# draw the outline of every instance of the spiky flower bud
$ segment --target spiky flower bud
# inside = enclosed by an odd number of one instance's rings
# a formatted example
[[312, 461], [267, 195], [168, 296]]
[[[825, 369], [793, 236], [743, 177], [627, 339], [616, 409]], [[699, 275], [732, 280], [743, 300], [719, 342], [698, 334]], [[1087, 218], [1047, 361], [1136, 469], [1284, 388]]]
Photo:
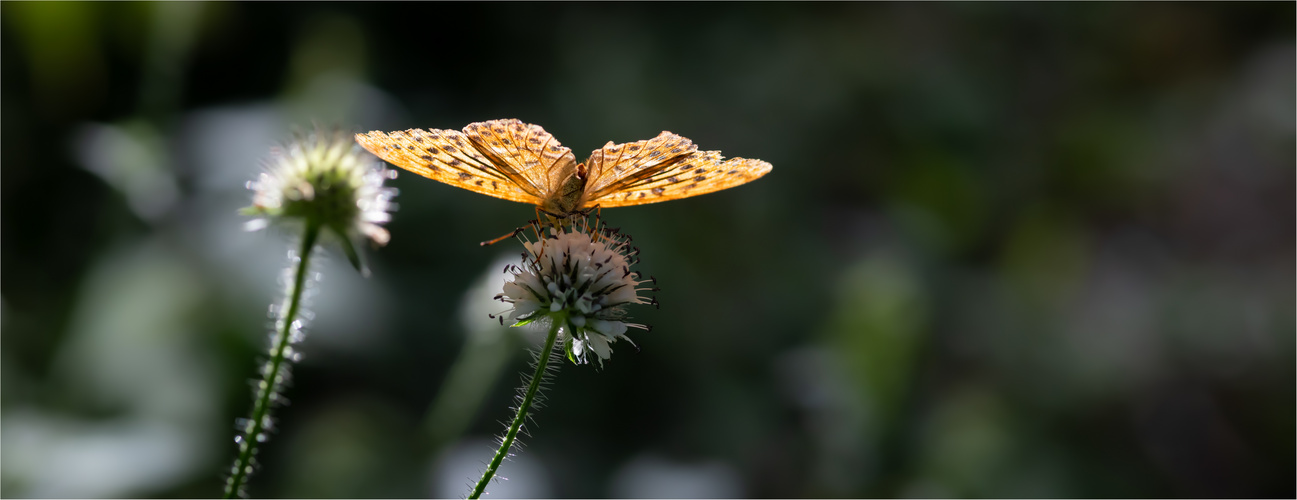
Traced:
[[348, 133], [317, 131], [305, 137], [299, 136], [286, 145], [274, 149], [262, 173], [246, 186], [253, 191], [253, 203], [242, 212], [257, 217], [246, 224], [247, 230], [258, 230], [266, 227], [272, 222], [313, 225], [337, 236], [348, 258], [358, 270], [364, 270], [353, 243], [365, 237], [378, 245], [386, 245], [391, 235], [380, 225], [389, 221], [396, 189], [383, 186], [385, 180], [395, 178], [397, 172], [387, 169], [356, 145]]
[[565, 350], [573, 363], [588, 363], [589, 353], [594, 353], [600, 362], [610, 357], [612, 350], [610, 345], [620, 339], [631, 341], [625, 334], [629, 328], [650, 329], [647, 325], [628, 323], [624, 306], [631, 304], [657, 304], [656, 298], [641, 297], [640, 292], [656, 291], [656, 288], [640, 287], [654, 279], [642, 280], [640, 273], [629, 268], [637, 263], [638, 248], [628, 246], [629, 236], [607, 228], [596, 218], [579, 217], [562, 227], [543, 227], [533, 222], [536, 242], [522, 237], [525, 249], [522, 266], [512, 265], [506, 270], [514, 275], [514, 279], [505, 283], [503, 291], [495, 298], [513, 305], [507, 316], [517, 326], [540, 320], [560, 322]]

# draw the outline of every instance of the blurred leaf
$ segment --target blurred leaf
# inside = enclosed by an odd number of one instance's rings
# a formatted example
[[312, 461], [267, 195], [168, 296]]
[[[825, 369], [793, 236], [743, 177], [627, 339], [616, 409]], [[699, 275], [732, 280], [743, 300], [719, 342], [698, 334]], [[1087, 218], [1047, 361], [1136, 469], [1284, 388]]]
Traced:
[[894, 423], [904, 399], [914, 383], [917, 355], [927, 339], [928, 303], [920, 284], [906, 260], [891, 253], [881, 252], [861, 260], [845, 271], [838, 285], [839, 294], [827, 334], [848, 367], [868, 404], [869, 414], [865, 426], [875, 432], [882, 431]]
[[1006, 279], [1013, 285], [1026, 301], [1039, 305], [1055, 305], [1062, 301], [1074, 297], [1088, 269], [1089, 247], [1085, 232], [1067, 208], [1049, 204], [1025, 207], [1021, 213], [1004, 243], [1002, 262]]
[[960, 253], [967, 250], [983, 236], [988, 210], [988, 194], [968, 165], [949, 154], [927, 149], [915, 154], [914, 158], [897, 167], [890, 194], [892, 199], [892, 211], [900, 222], [924, 244], [941, 253]]
[[180, 196], [180, 191], [167, 158], [165, 139], [152, 125], [142, 121], [134, 121], [121, 125], [86, 124], [81, 126], [74, 140], [74, 147], [82, 167], [98, 175], [123, 195], [136, 215], [148, 221], [156, 221], [167, 214]]
[[[384, 401], [367, 398], [344, 397], [335, 403], [308, 416], [308, 420], [295, 423], [288, 431], [290, 435], [285, 452], [269, 463], [282, 470], [282, 483], [275, 488], [276, 496], [295, 498], [409, 497], [418, 494], [412, 473], [417, 468], [410, 436], [416, 430]], [[254, 476], [251, 491], [268, 491]]]
[[1012, 424], [998, 399], [983, 387], [971, 385], [956, 390], [941, 401], [926, 424], [921, 445], [920, 469], [927, 478], [939, 485], [946, 494], [955, 497], [992, 497], [1004, 495], [999, 488], [1004, 482], [1005, 475], [1014, 473], [1008, 468], [1013, 450], [1015, 433], [1011, 430]]
[[25, 51], [26, 61], [30, 66], [31, 88], [37, 104], [43, 111], [58, 115], [81, 111], [105, 97], [104, 79], [107, 70], [99, 42], [99, 27], [96, 21], [100, 19], [102, 5], [90, 2], [17, 2], [5, 7], [4, 24], [17, 35], [19, 45]]

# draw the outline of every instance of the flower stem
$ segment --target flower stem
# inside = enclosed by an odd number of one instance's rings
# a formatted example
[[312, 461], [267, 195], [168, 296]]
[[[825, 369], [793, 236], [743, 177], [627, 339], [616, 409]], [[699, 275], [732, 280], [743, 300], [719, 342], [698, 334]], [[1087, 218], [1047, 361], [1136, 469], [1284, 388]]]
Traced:
[[308, 221], [301, 242], [301, 246], [293, 283], [289, 293], [289, 304], [287, 310], [281, 318], [281, 324], [271, 350], [271, 357], [262, 370], [264, 378], [258, 386], [259, 392], [255, 400], [250, 419], [239, 437], [240, 451], [226, 485], [224, 499], [239, 497], [253, 468], [252, 461], [259, 444], [265, 440], [264, 435], [275, 394], [282, 385], [286, 354], [292, 340], [291, 334], [299, 312], [311, 254], [320, 234], [320, 225]]
[[554, 318], [543, 349], [536, 364], [536, 368], [514, 418], [492, 460], [469, 496], [470, 500], [477, 499], [481, 496], [487, 485], [494, 476], [503, 459], [507, 455], [516, 436], [528, 414], [529, 409], [539, 388], [555, 343], [559, 329], [566, 321], [566, 317], [561, 315]]

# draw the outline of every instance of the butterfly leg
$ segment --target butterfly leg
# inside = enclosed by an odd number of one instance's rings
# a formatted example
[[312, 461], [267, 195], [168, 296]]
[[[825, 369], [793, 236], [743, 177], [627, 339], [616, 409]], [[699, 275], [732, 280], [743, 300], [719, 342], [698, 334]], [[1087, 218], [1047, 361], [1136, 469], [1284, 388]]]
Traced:
[[595, 205], [590, 207], [583, 210], [577, 210], [574, 214], [578, 213], [584, 217], [589, 215], [592, 211], [595, 212], [597, 219], [601, 214], [601, 205]]
[[487, 246], [492, 245], [506, 239], [517, 236], [519, 234], [523, 231], [523, 228], [518, 228], [506, 234], [491, 240], [485, 241], [479, 243], [480, 246]]
[[[596, 219], [595, 227], [600, 227], [601, 215], [601, 205], [595, 205], [595, 206], [582, 210], [578, 211], [583, 218], [587, 218], [591, 212], [595, 212], [595, 221]], [[594, 237], [594, 241], [598, 242], [601, 235], [597, 233]]]
[[[573, 214], [562, 215], [550, 212], [538, 206], [535, 207], [537, 220], [546, 222], [546, 225], [558, 228], [563, 226], [565, 220], [570, 222], [571, 215]], [[540, 214], [546, 214], [547, 218], [542, 218]]]

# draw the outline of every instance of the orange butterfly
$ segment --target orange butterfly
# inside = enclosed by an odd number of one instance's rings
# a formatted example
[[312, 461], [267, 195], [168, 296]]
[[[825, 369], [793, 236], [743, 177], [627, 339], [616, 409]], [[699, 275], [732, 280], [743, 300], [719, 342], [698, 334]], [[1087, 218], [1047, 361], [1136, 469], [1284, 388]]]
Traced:
[[645, 204], [696, 196], [736, 186], [758, 179], [772, 170], [772, 165], [761, 160], [738, 158], [724, 159], [718, 151], [701, 151], [688, 139], [666, 131], [651, 139], [622, 144], [607, 143], [604, 147], [593, 151], [586, 162], [578, 164], [569, 148], [563, 146], [541, 127], [514, 119], [505, 119], [468, 124], [462, 131], [413, 129], [388, 133], [377, 131], [354, 136], [361, 146], [386, 161], [418, 175], [494, 197], [537, 205], [537, 210], [560, 219], [591, 209]]

